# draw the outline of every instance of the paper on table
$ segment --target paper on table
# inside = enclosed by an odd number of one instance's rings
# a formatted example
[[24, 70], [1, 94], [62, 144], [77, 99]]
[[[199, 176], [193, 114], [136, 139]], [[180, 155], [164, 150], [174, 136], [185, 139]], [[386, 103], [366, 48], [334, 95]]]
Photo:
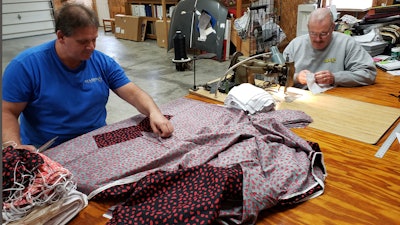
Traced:
[[396, 133], [397, 138], [400, 144], [400, 133]]
[[391, 71], [387, 71], [387, 73], [388, 73], [395, 76], [400, 76], [400, 70], [393, 70]]
[[378, 56], [374, 56], [373, 58], [375, 62], [384, 61], [382, 60], [387, 60], [392, 56], [386, 55], [376, 55]]
[[399, 70], [400, 68], [400, 61], [396, 60], [387, 60], [385, 61], [376, 62], [375, 64], [376, 66], [383, 69], [387, 71], [392, 71]]
[[371, 30], [370, 32], [364, 35], [354, 36], [353, 36], [356, 41], [359, 42], [372, 42], [374, 39], [376, 35], [375, 30]]
[[307, 79], [307, 85], [309, 90], [314, 94], [318, 94], [328, 90], [334, 87], [335, 86], [327, 85], [320, 85], [315, 82], [315, 78], [313, 73], [308, 73], [306, 77]]

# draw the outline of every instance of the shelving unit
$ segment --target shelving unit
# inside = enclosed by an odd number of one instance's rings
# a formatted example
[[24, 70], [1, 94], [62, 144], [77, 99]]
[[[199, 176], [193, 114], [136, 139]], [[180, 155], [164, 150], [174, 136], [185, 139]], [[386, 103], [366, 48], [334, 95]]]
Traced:
[[[146, 16], [145, 15], [144, 20], [146, 20], [147, 24], [146, 38], [155, 39], [157, 38], [155, 32], [155, 23], [156, 21], [161, 19], [164, 21], [165, 25], [165, 29], [166, 33], [168, 32], [167, 19], [167, 6], [172, 6], [176, 5], [179, 1], [180, 0], [127, 0], [125, 4], [125, 11], [126, 15], [133, 15], [132, 12], [132, 5], [145, 5], [146, 7], [150, 7], [151, 11], [151, 16]], [[161, 6], [160, 5], [162, 6], [162, 15], [154, 15], [157, 10], [157, 6]]]

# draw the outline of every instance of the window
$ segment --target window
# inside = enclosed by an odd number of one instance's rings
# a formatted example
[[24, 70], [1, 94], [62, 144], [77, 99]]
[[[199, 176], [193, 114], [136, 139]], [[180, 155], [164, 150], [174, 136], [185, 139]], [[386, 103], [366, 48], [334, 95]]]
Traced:
[[326, 2], [327, 6], [334, 5], [335, 5], [337, 10], [344, 10], [342, 9], [351, 10], [364, 10], [369, 8], [373, 6], [373, 0], [326, 0]]

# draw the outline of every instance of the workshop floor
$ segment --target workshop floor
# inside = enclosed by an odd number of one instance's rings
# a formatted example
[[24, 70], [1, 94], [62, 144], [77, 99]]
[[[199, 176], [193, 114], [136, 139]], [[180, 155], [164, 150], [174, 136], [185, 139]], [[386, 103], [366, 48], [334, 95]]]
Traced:
[[[157, 104], [161, 105], [188, 94], [190, 88], [202, 85], [209, 81], [221, 77], [229, 67], [230, 61], [221, 62], [213, 59], [199, 59], [195, 61], [195, 70], [177, 71], [175, 65], [172, 61], [174, 57], [174, 52], [172, 48], [168, 53], [166, 49], [158, 46], [155, 40], [147, 39], [143, 42], [137, 42], [115, 38], [113, 34], [108, 32], [104, 33], [100, 27], [96, 48], [114, 58], [124, 69], [131, 80], [152, 96]], [[29, 47], [51, 40], [55, 38], [55, 34], [50, 34], [2, 41], [2, 67], [3, 71], [11, 59], [16, 56], [19, 52]], [[107, 106], [108, 114], [107, 123], [113, 123], [130, 117], [137, 114], [137, 110], [111, 92], [109, 102]], [[188, 52], [187, 57], [194, 58]]]

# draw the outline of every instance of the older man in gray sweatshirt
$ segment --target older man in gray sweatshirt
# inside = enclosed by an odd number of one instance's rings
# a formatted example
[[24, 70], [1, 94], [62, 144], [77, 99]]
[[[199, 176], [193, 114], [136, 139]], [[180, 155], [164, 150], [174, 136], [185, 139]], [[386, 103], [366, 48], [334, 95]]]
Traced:
[[285, 49], [283, 53], [285, 59], [287, 55], [291, 61], [294, 61], [295, 72], [294, 77], [294, 87], [307, 88], [307, 74], [313, 76], [315, 83], [322, 85], [343, 86], [350, 87], [368, 85], [374, 84], [376, 75], [376, 68], [373, 59], [365, 49], [350, 36], [339, 32], [334, 32], [335, 25], [331, 11], [326, 8], [319, 8], [311, 13], [308, 22], [308, 34], [300, 36], [291, 41]]

